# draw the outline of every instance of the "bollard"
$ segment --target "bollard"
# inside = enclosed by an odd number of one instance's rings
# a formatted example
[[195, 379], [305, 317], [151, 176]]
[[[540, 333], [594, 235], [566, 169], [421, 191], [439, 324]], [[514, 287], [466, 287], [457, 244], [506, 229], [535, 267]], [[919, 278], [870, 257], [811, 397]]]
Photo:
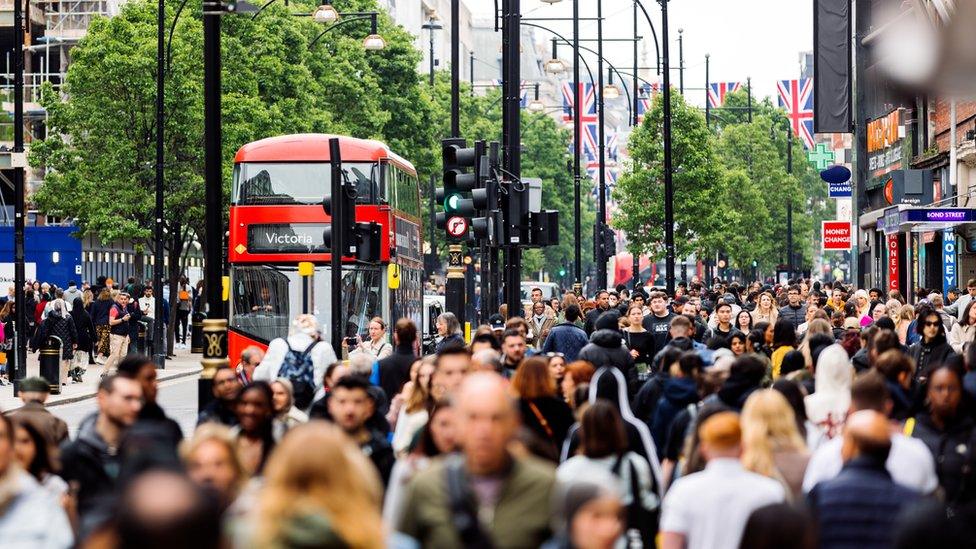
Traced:
[[139, 321], [138, 324], [138, 331], [136, 343], [136, 348], [138, 353], [142, 355], [146, 355], [147, 341], [147, 326], [145, 322]]
[[62, 340], [56, 336], [48, 336], [39, 349], [39, 375], [49, 382], [51, 389], [51, 394], [61, 394], [60, 373], [60, 367], [62, 351]]
[[205, 313], [199, 312], [194, 312], [192, 316], [191, 339], [191, 353], [205, 353], [204, 348], [204, 323], [207, 316]]
[[227, 319], [208, 319], [202, 321], [201, 339], [204, 343], [203, 347], [202, 370], [198, 385], [198, 409], [201, 410], [206, 407], [213, 398], [212, 390], [213, 378], [218, 369], [229, 367], [229, 362], [227, 356], [228, 349], [227, 334]]

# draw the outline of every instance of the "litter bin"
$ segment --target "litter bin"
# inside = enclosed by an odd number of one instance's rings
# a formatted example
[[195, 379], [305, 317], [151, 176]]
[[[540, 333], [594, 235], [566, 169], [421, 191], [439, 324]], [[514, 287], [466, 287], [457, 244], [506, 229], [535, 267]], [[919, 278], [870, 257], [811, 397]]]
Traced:
[[206, 313], [198, 312], [194, 312], [192, 316], [191, 343], [191, 353], [202, 353], [204, 341], [203, 332], [203, 322], [207, 317]]
[[43, 342], [39, 349], [39, 374], [50, 383], [51, 390], [51, 394], [60, 394], [61, 390], [60, 379], [60, 365], [62, 353], [62, 340], [56, 336], [49, 336]]

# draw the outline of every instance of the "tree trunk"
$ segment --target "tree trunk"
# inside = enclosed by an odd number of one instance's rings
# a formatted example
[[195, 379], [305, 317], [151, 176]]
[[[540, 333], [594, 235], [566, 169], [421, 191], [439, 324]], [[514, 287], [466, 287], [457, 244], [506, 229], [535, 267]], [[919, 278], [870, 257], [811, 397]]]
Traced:
[[137, 278], [140, 282], [145, 280], [145, 254], [141, 247], [137, 247], [134, 256], [133, 264], [134, 266], [133, 276]]

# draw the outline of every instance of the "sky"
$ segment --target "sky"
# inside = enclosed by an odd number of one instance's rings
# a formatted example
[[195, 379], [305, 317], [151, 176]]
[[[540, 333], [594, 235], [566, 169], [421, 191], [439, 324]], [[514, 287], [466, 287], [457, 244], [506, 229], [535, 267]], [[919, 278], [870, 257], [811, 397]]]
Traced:
[[[710, 54], [710, 78], [711, 82], [728, 81], [744, 81], [750, 76], [756, 97], [772, 97], [775, 105], [776, 80], [798, 78], [800, 69], [800, 52], [811, 51], [813, 46], [813, 8], [810, 0], [672, 0], [669, 4], [670, 61], [673, 67], [679, 66], [678, 29], [683, 29], [685, 69], [685, 96], [690, 103], [703, 106], [705, 101], [705, 55]], [[633, 4], [631, 0], [603, 0], [604, 38], [630, 38], [633, 34]], [[566, 0], [552, 5], [536, 0], [522, 0], [522, 17], [572, 17], [572, 0]], [[621, 70], [633, 64], [632, 45], [628, 42], [604, 42], [604, 56]], [[491, 0], [464, 0], [475, 16], [490, 19], [495, 1]], [[661, 35], [660, 6], [656, 0], [642, 0], [654, 22], [660, 41]], [[570, 38], [572, 31], [572, 21], [538, 21], [540, 25], [548, 26]], [[579, 0], [581, 17], [596, 17], [597, 0]], [[596, 21], [580, 21], [580, 38], [597, 38]], [[652, 39], [646, 21], [641, 14], [637, 32]], [[654, 55], [653, 42], [648, 41], [648, 63], [653, 65]], [[678, 87], [678, 70], [672, 70], [672, 86]], [[560, 48], [560, 57], [568, 60], [566, 50]], [[539, 31], [537, 38], [549, 38], [543, 31]], [[583, 43], [595, 49], [595, 43]]]

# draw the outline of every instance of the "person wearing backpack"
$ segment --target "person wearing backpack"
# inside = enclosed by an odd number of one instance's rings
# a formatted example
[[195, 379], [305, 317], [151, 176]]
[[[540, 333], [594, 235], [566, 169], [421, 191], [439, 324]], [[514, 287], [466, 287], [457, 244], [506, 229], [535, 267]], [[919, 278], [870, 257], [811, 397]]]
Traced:
[[186, 340], [188, 333], [188, 325], [190, 314], [192, 310], [192, 303], [191, 288], [184, 277], [179, 283], [176, 307], [177, 316], [175, 348], [187, 348], [186, 344]]
[[254, 371], [253, 376], [254, 381], [262, 380], [270, 382], [280, 378], [289, 380], [293, 385], [295, 406], [304, 411], [308, 409], [316, 392], [321, 386], [327, 368], [338, 361], [330, 344], [320, 338], [320, 326], [314, 315], [302, 314], [293, 321], [287, 337], [271, 340], [264, 358]]

